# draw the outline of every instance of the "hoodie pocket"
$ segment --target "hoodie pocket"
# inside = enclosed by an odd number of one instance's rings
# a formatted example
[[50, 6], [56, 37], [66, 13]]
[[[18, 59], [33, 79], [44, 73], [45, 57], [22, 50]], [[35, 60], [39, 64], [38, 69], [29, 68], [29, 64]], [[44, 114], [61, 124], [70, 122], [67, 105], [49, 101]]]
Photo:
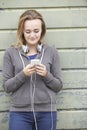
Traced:
[[54, 102], [55, 103], [56, 102], [55, 97], [56, 96], [55, 93], [56, 92], [54, 92], [47, 87], [44, 83], [40, 83], [42, 84], [36, 84], [35, 92], [34, 97], [34, 103], [38, 103], [36, 104], [43, 103], [49, 103]]
[[[12, 94], [11, 102], [12, 106], [19, 107], [24, 107], [29, 105], [30, 103], [31, 98], [30, 100], [30, 98], [29, 89], [24, 86], [23, 86], [20, 88]], [[24, 90], [24, 88], [25, 88], [25, 89]]]

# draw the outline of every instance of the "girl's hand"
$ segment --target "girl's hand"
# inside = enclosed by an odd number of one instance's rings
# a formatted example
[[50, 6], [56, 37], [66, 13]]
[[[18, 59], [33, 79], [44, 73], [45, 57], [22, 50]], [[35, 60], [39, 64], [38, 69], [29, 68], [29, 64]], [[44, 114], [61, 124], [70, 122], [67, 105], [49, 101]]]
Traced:
[[28, 64], [23, 70], [23, 71], [26, 76], [31, 76], [34, 72], [35, 74], [35, 66], [31, 64]]
[[38, 64], [40, 65], [35, 65], [36, 71], [37, 74], [43, 76], [44, 78], [47, 74], [46, 66], [42, 64]]

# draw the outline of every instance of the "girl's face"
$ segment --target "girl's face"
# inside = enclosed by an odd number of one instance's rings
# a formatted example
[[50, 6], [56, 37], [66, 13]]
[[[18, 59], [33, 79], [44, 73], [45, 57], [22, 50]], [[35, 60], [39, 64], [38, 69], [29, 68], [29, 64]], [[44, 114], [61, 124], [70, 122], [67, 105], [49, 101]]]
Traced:
[[41, 20], [37, 19], [33, 19], [35, 20], [26, 20], [24, 24], [24, 28], [23, 32], [25, 40], [26, 40], [26, 44], [31, 46], [34, 45], [38, 44], [39, 41], [41, 37], [42, 29], [42, 25]]

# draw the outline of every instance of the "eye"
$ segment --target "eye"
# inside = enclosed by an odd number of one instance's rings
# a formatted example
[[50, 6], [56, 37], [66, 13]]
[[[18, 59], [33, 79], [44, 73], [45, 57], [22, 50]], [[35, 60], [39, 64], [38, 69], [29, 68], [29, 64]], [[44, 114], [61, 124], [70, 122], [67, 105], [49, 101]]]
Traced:
[[24, 33], [29, 34], [31, 33], [31, 30], [27, 29], [26, 30], [25, 28]]
[[32, 33], [30, 31], [26, 31], [27, 35], [28, 34]]
[[36, 30], [33, 31], [36, 33], [38, 33], [40, 31], [36, 29]]

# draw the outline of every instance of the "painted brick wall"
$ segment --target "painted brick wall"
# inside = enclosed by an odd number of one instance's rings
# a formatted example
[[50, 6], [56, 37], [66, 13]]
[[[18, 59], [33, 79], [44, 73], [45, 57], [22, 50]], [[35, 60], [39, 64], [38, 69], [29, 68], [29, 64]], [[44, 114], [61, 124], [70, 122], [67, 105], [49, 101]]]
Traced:
[[57, 99], [58, 121], [57, 130], [61, 130], [63, 129], [70, 130], [68, 129], [81, 130], [87, 130], [87, 0], [42, 0], [44, 1], [38, 0], [0, 0], [0, 130], [8, 130], [8, 126], [9, 100], [10, 102], [9, 96], [4, 91], [2, 87], [2, 68], [3, 56], [5, 49], [9, 47], [12, 43], [16, 41], [16, 31], [18, 19], [21, 13], [27, 9], [35, 9], [41, 12], [45, 20], [47, 27], [47, 33], [46, 40], [48, 44], [53, 45], [58, 49], [60, 55], [62, 71], [63, 80], [64, 86], [60, 93], [58, 94]]

